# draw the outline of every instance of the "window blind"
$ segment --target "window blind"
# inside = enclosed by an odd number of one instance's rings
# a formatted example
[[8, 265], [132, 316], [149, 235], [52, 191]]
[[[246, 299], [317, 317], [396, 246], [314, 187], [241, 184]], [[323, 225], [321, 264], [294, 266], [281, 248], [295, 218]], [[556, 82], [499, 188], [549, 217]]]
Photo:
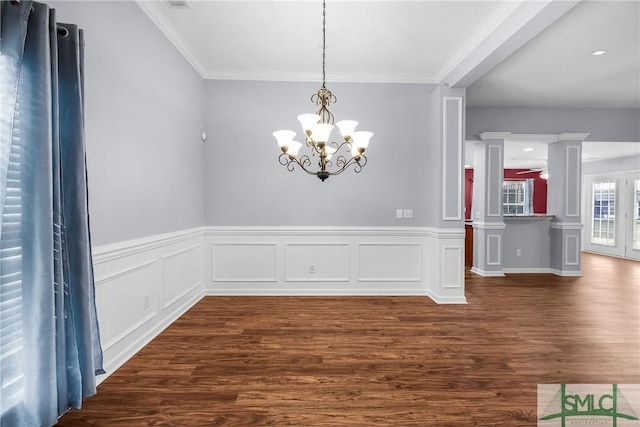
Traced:
[[23, 314], [22, 295], [22, 247], [21, 243], [22, 223], [21, 155], [19, 128], [17, 125], [13, 137], [13, 142], [10, 154], [7, 178], [6, 198], [3, 211], [0, 239], [0, 368], [2, 372], [1, 397], [1, 405], [3, 412], [19, 402], [23, 386], [23, 337], [22, 318]]

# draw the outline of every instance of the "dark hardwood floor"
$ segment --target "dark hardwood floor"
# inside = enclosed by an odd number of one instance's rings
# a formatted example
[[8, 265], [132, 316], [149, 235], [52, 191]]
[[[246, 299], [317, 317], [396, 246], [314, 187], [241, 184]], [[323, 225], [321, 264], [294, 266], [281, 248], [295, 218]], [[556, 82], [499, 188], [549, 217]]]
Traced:
[[571, 278], [543, 274], [485, 278], [466, 272], [467, 305], [438, 305], [425, 297], [206, 297], [100, 385], [96, 396], [86, 400], [81, 411], [74, 410], [60, 419], [60, 426], [215, 426], [219, 425], [312, 426], [535, 426], [538, 383], [640, 383], [640, 263], [583, 253], [583, 277]]

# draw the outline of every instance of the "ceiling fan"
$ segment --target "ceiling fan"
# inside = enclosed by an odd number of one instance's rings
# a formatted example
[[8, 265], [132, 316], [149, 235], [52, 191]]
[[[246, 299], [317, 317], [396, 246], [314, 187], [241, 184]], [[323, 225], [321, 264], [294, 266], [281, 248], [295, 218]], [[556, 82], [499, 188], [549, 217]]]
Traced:
[[516, 172], [517, 175], [522, 174], [539, 173], [539, 177], [545, 180], [547, 180], [549, 176], [548, 169], [548, 167], [545, 167], [541, 168], [531, 168], [528, 170], [524, 171]]

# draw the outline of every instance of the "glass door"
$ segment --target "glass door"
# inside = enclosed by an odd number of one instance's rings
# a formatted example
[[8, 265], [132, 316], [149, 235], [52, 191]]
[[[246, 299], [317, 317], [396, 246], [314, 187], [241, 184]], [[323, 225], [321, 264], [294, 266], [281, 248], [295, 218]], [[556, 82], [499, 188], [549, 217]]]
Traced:
[[626, 185], [627, 189], [626, 193], [627, 206], [626, 213], [626, 225], [625, 238], [626, 242], [625, 255], [626, 258], [640, 260], [640, 173], [631, 173], [626, 175]]
[[586, 199], [584, 221], [584, 247], [587, 251], [631, 259], [640, 260], [640, 172], [585, 176]]

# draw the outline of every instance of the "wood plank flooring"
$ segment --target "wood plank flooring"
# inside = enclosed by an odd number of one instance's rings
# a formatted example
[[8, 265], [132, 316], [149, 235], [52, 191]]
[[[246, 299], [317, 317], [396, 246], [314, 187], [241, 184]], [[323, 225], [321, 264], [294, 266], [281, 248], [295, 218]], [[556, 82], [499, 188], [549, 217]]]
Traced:
[[573, 278], [542, 274], [485, 278], [466, 272], [467, 305], [438, 305], [425, 297], [206, 297], [98, 387], [98, 394], [86, 400], [81, 411], [73, 411], [61, 418], [59, 426], [375, 426], [536, 426], [536, 396], [538, 383], [640, 383], [640, 263], [583, 253], [583, 277]]

